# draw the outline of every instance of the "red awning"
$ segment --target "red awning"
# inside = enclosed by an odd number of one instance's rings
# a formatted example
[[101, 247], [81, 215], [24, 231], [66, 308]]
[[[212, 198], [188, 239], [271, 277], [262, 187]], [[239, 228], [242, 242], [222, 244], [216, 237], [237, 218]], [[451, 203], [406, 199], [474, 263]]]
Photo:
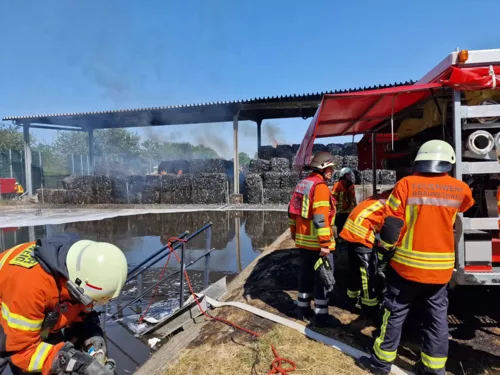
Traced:
[[500, 66], [496, 65], [497, 66], [479, 67], [473, 67], [469, 68], [465, 67], [452, 67], [448, 79], [441, 80], [441, 83], [446, 86], [449, 86], [457, 90], [463, 91], [489, 89], [500, 89]]
[[366, 133], [385, 120], [405, 109], [431, 96], [431, 89], [443, 87], [438, 82], [429, 84], [401, 86], [392, 88], [373, 90], [342, 94], [325, 95], [308, 129], [297, 154], [294, 166], [300, 168], [308, 163], [314, 142], [316, 138], [360, 134]]

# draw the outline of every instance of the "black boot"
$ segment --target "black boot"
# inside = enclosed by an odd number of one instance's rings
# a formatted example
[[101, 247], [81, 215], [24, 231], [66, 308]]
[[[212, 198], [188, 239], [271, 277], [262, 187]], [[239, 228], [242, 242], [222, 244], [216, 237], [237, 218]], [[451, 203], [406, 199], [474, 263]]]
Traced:
[[294, 316], [295, 316], [297, 320], [303, 321], [309, 323], [314, 316], [314, 311], [309, 307], [298, 307], [295, 312]]
[[390, 375], [390, 372], [386, 372], [374, 366], [375, 365], [371, 362], [370, 357], [363, 356], [361, 357], [355, 361], [356, 365], [367, 372], [376, 375]]

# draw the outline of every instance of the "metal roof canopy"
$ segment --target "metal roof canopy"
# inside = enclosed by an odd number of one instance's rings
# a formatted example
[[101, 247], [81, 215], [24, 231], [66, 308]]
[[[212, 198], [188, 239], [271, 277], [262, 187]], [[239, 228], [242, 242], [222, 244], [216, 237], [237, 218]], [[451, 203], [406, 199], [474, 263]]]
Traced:
[[[245, 100], [172, 106], [76, 113], [46, 114], [19, 116], [9, 116], [2, 119], [6, 121], [10, 120], [17, 124], [39, 124], [38, 128], [65, 130], [81, 130], [85, 131], [99, 129], [192, 124], [197, 124], [233, 121], [234, 115], [238, 114], [239, 119], [253, 121], [259, 123], [265, 119], [288, 118], [304, 118], [313, 117], [324, 94], [344, 93], [378, 89], [412, 84], [413, 80], [403, 83], [398, 83], [345, 90], [339, 90], [312, 94], [290, 95], [277, 97], [257, 98]], [[69, 129], [58, 129], [63, 126]]]

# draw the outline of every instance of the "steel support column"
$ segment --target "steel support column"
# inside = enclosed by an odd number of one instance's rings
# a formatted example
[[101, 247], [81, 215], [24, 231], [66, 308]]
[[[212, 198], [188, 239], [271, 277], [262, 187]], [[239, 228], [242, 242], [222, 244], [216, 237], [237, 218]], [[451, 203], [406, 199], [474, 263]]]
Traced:
[[257, 153], [262, 144], [261, 129], [262, 120], [258, 120], [257, 122], [256, 120], [257, 128]]
[[239, 113], [233, 116], [233, 122], [234, 144], [234, 194], [238, 194], [240, 193], [239, 182], [239, 162], [238, 139], [238, 121]]
[[376, 194], [377, 181], [376, 158], [376, 134], [377, 133], [373, 132], [371, 142], [372, 140], [372, 180], [373, 178], [372, 185], [372, 195]]
[[[462, 180], [462, 118], [461, 95], [459, 91], [453, 91], [453, 108], [454, 122], [453, 131], [456, 160], [454, 167], [454, 177], [459, 180]], [[456, 223], [456, 229], [455, 240], [457, 264], [457, 268], [460, 272], [464, 270], [465, 262], [465, 247], [463, 229], [463, 214], [458, 212]]]
[[25, 184], [26, 182], [25, 190], [29, 196], [33, 196], [32, 181], [32, 159], [30, 143], [30, 138], [29, 131], [30, 123], [23, 123], [24, 146], [25, 156]]
[[[92, 129], [88, 131], [88, 152], [89, 164], [92, 171], [93, 171], [94, 167], [94, 138], [93, 129]], [[89, 169], [89, 174], [91, 174], [91, 172]]]

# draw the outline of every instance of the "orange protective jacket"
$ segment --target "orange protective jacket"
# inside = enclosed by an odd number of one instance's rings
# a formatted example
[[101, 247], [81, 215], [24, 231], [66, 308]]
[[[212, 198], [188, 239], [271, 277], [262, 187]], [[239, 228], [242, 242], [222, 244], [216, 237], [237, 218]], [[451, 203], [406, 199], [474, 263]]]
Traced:
[[8, 356], [11, 363], [25, 372], [40, 372], [44, 375], [50, 374], [53, 361], [64, 342], [54, 345], [48, 344], [43, 341], [47, 334], [56, 332], [74, 322], [82, 321], [85, 315], [85, 307], [72, 301], [68, 291], [65, 286], [67, 270], [65, 262], [67, 252], [74, 241], [74, 237], [66, 235], [60, 235], [46, 241], [31, 242], [18, 245], [0, 254], [0, 298], [2, 310], [2, 315], [0, 331], [0, 355]]
[[[335, 213], [335, 204], [330, 191], [326, 183], [317, 184], [313, 194], [312, 215], [312, 219], [306, 219], [299, 215], [289, 214], [289, 223], [291, 232], [295, 237], [296, 247], [318, 251], [322, 248], [328, 248], [335, 251], [335, 241], [333, 235], [332, 225], [334, 221]], [[310, 176], [319, 177], [324, 180], [323, 176], [316, 172], [312, 172]]]
[[416, 174], [400, 179], [386, 203], [387, 216], [394, 216], [405, 221], [399, 238], [395, 246], [395, 252], [390, 264], [402, 277], [408, 280], [428, 284], [445, 284], [450, 281], [455, 265], [455, 253], [453, 228], [457, 213], [467, 211], [474, 203], [471, 190], [467, 184], [452, 177], [447, 174]]
[[336, 210], [337, 213], [349, 213], [353, 210], [356, 205], [355, 187], [352, 183], [348, 188], [346, 180], [340, 180], [334, 184], [332, 190], [332, 194], [337, 203]]
[[359, 203], [349, 215], [347, 220], [339, 236], [350, 243], [359, 243], [368, 248], [373, 248], [375, 241], [375, 234], [380, 229], [383, 224], [386, 211], [385, 208], [385, 203], [388, 196], [384, 196], [380, 195], [371, 197]]

